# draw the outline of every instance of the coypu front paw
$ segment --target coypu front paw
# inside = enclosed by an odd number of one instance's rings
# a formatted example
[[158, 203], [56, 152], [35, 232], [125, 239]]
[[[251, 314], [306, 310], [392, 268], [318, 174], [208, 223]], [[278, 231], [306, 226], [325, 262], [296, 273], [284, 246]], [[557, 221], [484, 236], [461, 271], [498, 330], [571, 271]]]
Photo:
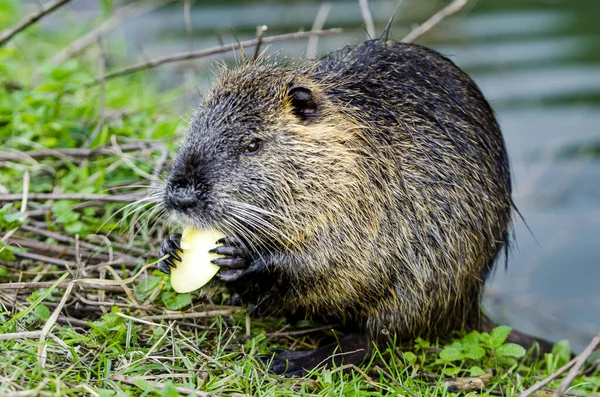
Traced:
[[208, 252], [225, 256], [223, 258], [218, 258], [211, 261], [213, 263], [223, 268], [217, 275], [222, 281], [227, 282], [235, 281], [245, 274], [250, 264], [250, 256], [246, 248], [239, 244], [239, 242], [229, 237], [225, 237], [217, 241], [217, 244], [222, 244]]
[[175, 260], [182, 261], [176, 251], [182, 251], [180, 244], [182, 235], [179, 233], [173, 233], [164, 238], [161, 248], [159, 250], [159, 257], [163, 258], [166, 254], [171, 255], [158, 263], [158, 269], [164, 273], [170, 274], [171, 267], [176, 267], [173, 261], [173, 257]]

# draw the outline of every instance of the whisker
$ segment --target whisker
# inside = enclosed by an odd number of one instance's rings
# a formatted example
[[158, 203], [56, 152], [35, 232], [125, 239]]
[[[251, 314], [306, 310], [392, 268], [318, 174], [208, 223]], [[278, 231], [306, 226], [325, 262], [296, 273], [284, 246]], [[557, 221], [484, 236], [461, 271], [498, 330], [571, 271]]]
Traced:
[[290, 238], [278, 228], [268, 221], [259, 215], [243, 208], [237, 207], [232, 207], [233, 213], [238, 215], [242, 217], [246, 217], [250, 219], [257, 225], [261, 225], [263, 229], [267, 229], [271, 231], [271, 235], [276, 238], [279, 243], [285, 246], [286, 244], [279, 237], [279, 236], [289, 243], [295, 246], [295, 244], [291, 238]]

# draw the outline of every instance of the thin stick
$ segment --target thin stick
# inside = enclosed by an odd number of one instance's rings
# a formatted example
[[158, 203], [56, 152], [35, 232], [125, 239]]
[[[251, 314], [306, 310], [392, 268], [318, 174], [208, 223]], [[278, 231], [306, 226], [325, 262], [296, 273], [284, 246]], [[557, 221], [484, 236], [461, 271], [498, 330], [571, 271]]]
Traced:
[[50, 60], [46, 61], [46, 64], [60, 64], [79, 53], [91, 45], [99, 39], [120, 25], [124, 20], [134, 18], [138, 16], [151, 11], [163, 5], [173, 2], [175, 0], [159, 0], [155, 1], [139, 0], [135, 2], [119, 9], [108, 19], [99, 26], [82, 36], [54, 55]]
[[[26, 170], [23, 176], [23, 191], [22, 195], [23, 197], [20, 212], [24, 214], [18, 219], [22, 222], [26, 221], [27, 215], [27, 204], [29, 192], [30, 182], [30, 176], [29, 171]], [[10, 238], [19, 228], [19, 225], [5, 234], [0, 241], [6, 243]]]
[[[101, 83], [99, 87], [98, 112], [99, 119], [94, 129], [86, 141], [84, 142], [83, 147], [88, 148], [96, 139], [101, 132], [104, 126], [105, 122], [106, 93], [105, 84]], [[99, 49], [98, 64], [99, 76], [101, 77], [105, 75], [106, 67], [106, 56], [102, 39], [102, 37], [98, 37], [97, 41], [98, 51]]]
[[459, 10], [466, 5], [468, 0], [455, 0], [449, 4], [441, 10], [439, 11], [422, 24], [416, 28], [411, 31], [408, 35], [404, 37], [401, 41], [405, 43], [411, 43], [419, 37], [431, 29], [445, 18], [455, 13]]
[[[74, 194], [66, 193], [68, 194], [46, 193], [32, 193], [28, 196], [30, 200], [40, 201], [49, 200], [63, 200], [86, 201], [117, 202], [132, 202], [140, 198], [140, 195], [113, 195], [91, 194]], [[0, 195], [0, 202], [12, 202], [21, 200], [23, 196], [22, 194], [7, 194], [5, 195]]]
[[[135, 165], [133, 161], [123, 154], [122, 149], [121, 151], [120, 146], [118, 143], [116, 135], [112, 135], [110, 139], [113, 148], [117, 153], [123, 162], [135, 173], [140, 176], [146, 179], [151, 180], [153, 179], [153, 176], [145, 172]], [[104, 85], [104, 81], [105, 80], [101, 79], [100, 84], [102, 86]]]
[[31, 14], [27, 16], [15, 25], [4, 30], [0, 34], [0, 46], [4, 45], [7, 42], [11, 39], [17, 34], [36, 22], [44, 16], [48, 15], [62, 6], [70, 2], [72, 0], [57, 0], [41, 7], [39, 11]]
[[[134, 305], [139, 306], [141, 305], [139, 303], [136, 299], [133, 293], [133, 292], [126, 284], [120, 285], [123, 289], [128, 298], [132, 301]], [[101, 267], [107, 270], [111, 273], [115, 280], [120, 281], [122, 281], [122, 279], [118, 273], [110, 266], [105, 266]], [[142, 314], [146, 314], [144, 310]]]
[[46, 356], [47, 346], [44, 342], [45, 342], [46, 337], [56, 323], [60, 314], [68, 299], [75, 284], [75, 282], [70, 282], [61, 300], [45, 324], [41, 331], [38, 348], [38, 361], [39, 365], [43, 368], [45, 364], [46, 360]]
[[[55, 282], [47, 281], [49, 282], [26, 282], [4, 283], [0, 284], [0, 289], [13, 290], [34, 290], [51, 287]], [[98, 290], [102, 289], [107, 291], [116, 292], [121, 292], [123, 291], [121, 287], [112, 285], [97, 284], [91, 283], [86, 283], [86, 287]], [[66, 289], [70, 281], [66, 281], [61, 283], [56, 286], [57, 289]]]
[[262, 26], [257, 26], [256, 31], [257, 42], [253, 56], [252, 60], [255, 60], [259, 57], [260, 49], [262, 42], [264, 34], [268, 29], [268, 25], [260, 25]]
[[125, 314], [117, 311], [116, 315], [125, 319], [131, 320], [131, 321], [147, 325], [154, 326], [162, 327], [166, 327], [166, 325], [148, 321], [134, 317]]
[[558, 397], [564, 394], [566, 390], [577, 376], [580, 369], [590, 356], [592, 355], [596, 348], [600, 343], [600, 331], [592, 340], [584, 350], [583, 352], [576, 357], [576, 361], [564, 380], [562, 381], [558, 390], [554, 393], [553, 397]]
[[55, 264], [61, 266], [65, 266], [66, 268], [70, 268], [74, 267], [74, 263], [69, 261], [64, 260], [43, 255], [25, 252], [15, 252], [14, 255], [20, 258], [29, 259], [42, 262], [47, 263]]
[[[331, 3], [327, 2], [326, 3], [322, 3], [318, 11], [312, 26], [311, 31], [317, 31], [322, 29], [325, 23], [331, 9]], [[307, 42], [306, 55], [306, 59], [316, 59], [319, 37], [320, 36], [310, 36]]]
[[[24, 225], [20, 228], [25, 231], [34, 233], [46, 237], [52, 238], [60, 242], [72, 244], [76, 244], [76, 239], [72, 237], [49, 231], [43, 228], [29, 225]], [[127, 250], [142, 256], [154, 256], [150, 253], [137, 247], [129, 247], [126, 245], [115, 242], [111, 242], [113, 246], [123, 250]], [[79, 246], [92, 250], [100, 251], [104, 249], [97, 245], [81, 241]], [[124, 253], [116, 253], [120, 256], [127, 257], [127, 259], [136, 259]], [[98, 235], [90, 235], [86, 237], [90, 239]]]
[[[137, 72], [142, 70], [154, 68], [165, 64], [182, 61], [196, 59], [218, 54], [237, 50], [241, 48], [251, 47], [257, 45], [259, 41], [255, 39], [239, 42], [227, 45], [219, 46], [201, 50], [182, 53], [143, 62], [131, 66], [106, 75], [104, 79], [107, 80]], [[325, 30], [304, 32], [298, 32], [266, 37], [262, 39], [262, 44], [269, 44], [275, 42], [300, 39], [315, 36], [325, 36], [339, 33], [343, 30], [337, 28]], [[100, 79], [98, 79], [84, 85], [88, 87], [96, 85], [100, 83]]]
[[362, 16], [365, 26], [367, 33], [369, 39], [374, 39], [376, 34], [373, 19], [368, 4], [368, 0], [359, 0], [361, 11]]
[[0, 340], [4, 340], [25, 339], [31, 339], [39, 337], [41, 335], [41, 331], [37, 330], [39, 331], [30, 331], [20, 332], [10, 333], [0, 334]]
[[196, 318], [200, 318], [222, 316], [228, 315], [239, 312], [244, 312], [246, 309], [239, 307], [241, 308], [233, 308], [226, 310], [215, 310], [202, 312], [182, 313], [155, 315], [142, 317], [142, 319], [150, 321], [153, 320], [162, 320], [160, 319], [169, 320], [187, 319]]
[[[0, 161], [18, 161], [26, 159], [41, 159], [49, 157], [54, 157], [89, 158], [106, 155], [113, 155], [117, 154], [114, 148], [110, 147], [99, 147], [93, 149], [81, 148], [59, 149], [45, 149], [33, 151], [20, 151], [12, 153], [8, 152], [0, 153]], [[143, 143], [128, 144], [120, 146], [121, 152], [142, 150], [143, 149], [152, 148], [153, 144], [149, 142]]]
[[282, 332], [265, 333], [264, 336], [268, 337], [272, 337], [297, 336], [321, 331], [325, 330], [329, 330], [333, 329], [339, 325], [334, 324], [330, 325], [301, 330]]
[[[22, 237], [13, 237], [8, 240], [8, 242], [17, 246], [31, 249], [37, 251], [37, 253], [48, 255], [64, 255], [74, 257], [77, 255], [77, 250], [64, 245], [48, 245], [38, 240], [30, 239]], [[87, 256], [86, 261], [89, 261], [93, 259], [104, 262], [112, 261], [109, 255], [103, 252], [100, 252], [104, 250], [100, 247], [98, 251], [89, 251], [86, 249], [79, 251], [80, 254]], [[121, 253], [121, 256], [135, 263], [135, 258], [129, 256]]]
[[531, 395], [537, 391], [541, 389], [553, 380], [565, 372], [575, 364], [578, 358], [576, 357], [563, 366], [553, 373], [546, 378], [527, 389], [518, 396], [521, 397], [527, 397]]

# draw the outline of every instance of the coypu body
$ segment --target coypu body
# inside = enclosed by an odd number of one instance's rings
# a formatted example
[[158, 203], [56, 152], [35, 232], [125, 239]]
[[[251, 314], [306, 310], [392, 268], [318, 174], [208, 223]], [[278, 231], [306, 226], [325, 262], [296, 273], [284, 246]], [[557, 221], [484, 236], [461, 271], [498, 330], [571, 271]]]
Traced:
[[[367, 353], [372, 342], [381, 343], [396, 335], [400, 339], [440, 335], [465, 327], [479, 328], [481, 290], [499, 252], [508, 245], [511, 211], [511, 185], [508, 161], [501, 133], [492, 110], [473, 81], [447, 58], [425, 47], [382, 40], [373, 40], [332, 53], [318, 61], [297, 65], [260, 58], [223, 73], [198, 110], [166, 184], [163, 203], [173, 219], [183, 224], [217, 228], [229, 235], [219, 252], [227, 256], [216, 262], [223, 267], [218, 277], [261, 313], [325, 319], [343, 324], [353, 332], [339, 343], [342, 351], [360, 347]], [[333, 348], [326, 347], [309, 352], [285, 352], [276, 357], [273, 370], [294, 374], [326, 358]], [[174, 234], [164, 242], [161, 254], [175, 251], [179, 236]], [[171, 261], [161, 262], [161, 269], [168, 271]]]

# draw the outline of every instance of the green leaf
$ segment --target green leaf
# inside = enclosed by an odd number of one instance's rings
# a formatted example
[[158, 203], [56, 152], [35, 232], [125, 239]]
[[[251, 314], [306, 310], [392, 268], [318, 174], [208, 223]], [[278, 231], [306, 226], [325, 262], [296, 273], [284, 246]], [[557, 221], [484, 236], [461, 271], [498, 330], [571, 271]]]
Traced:
[[414, 353], [410, 352], [403, 352], [403, 356], [406, 361], [414, 365], [416, 363], [417, 357]]
[[431, 345], [429, 341], [427, 340], [425, 340], [420, 337], [418, 337], [415, 341], [415, 349], [420, 350], [425, 350], [431, 347]]
[[520, 358], [526, 354], [526, 350], [521, 346], [513, 343], [509, 343], [498, 347], [496, 350], [496, 352], [499, 356]]
[[470, 376], [474, 377], [483, 375], [486, 373], [483, 369], [478, 366], [472, 366], [469, 371], [470, 371]]
[[45, 305], [41, 304], [36, 307], [34, 313], [35, 311], [36, 316], [42, 321], [47, 321], [50, 316], [50, 311], [48, 307]]
[[465, 356], [463, 352], [460, 348], [453, 346], [447, 346], [441, 351], [439, 355], [441, 360], [448, 362], [461, 360], [465, 358]]
[[562, 340], [555, 344], [552, 349], [552, 354], [557, 357], [556, 367], [560, 367], [567, 363], [571, 358], [571, 351], [569, 343], [567, 340]]
[[53, 213], [55, 214], [57, 223], [65, 224], [69, 224], [74, 222], [78, 220], [81, 215], [73, 211], [73, 205], [68, 201], [64, 200], [60, 200], [55, 202], [52, 207]]
[[473, 331], [468, 334], [464, 336], [462, 340], [464, 344], [473, 345], [477, 345], [480, 340], [480, 333], [477, 331]]
[[79, 221], [73, 221], [75, 222], [69, 224], [65, 226], [65, 231], [70, 234], [74, 235], [75, 234], [84, 234], [83, 232], [87, 231], [88, 230], [88, 226], [84, 223]]
[[464, 353], [466, 357], [474, 360], [478, 360], [482, 359], [485, 355], [485, 350], [483, 347], [476, 345], [472, 345], [470, 346], [465, 346]]
[[496, 348], [502, 345], [512, 330], [512, 328], [507, 326], [498, 326], [492, 330], [490, 337], [490, 347]]
[[447, 376], [455, 376], [459, 374], [459, 371], [460, 373], [462, 369], [459, 367], [455, 367], [453, 368], [446, 368], [444, 371], [444, 375]]
[[155, 289], [163, 278], [164, 278], [164, 274], [160, 276], [151, 276], [140, 282], [138, 282], [137, 287], [138, 287], [140, 292], [149, 292]]
[[[0, 241], [0, 260], [3, 260], [7, 262], [11, 262], [15, 260], [16, 259], [14, 255], [14, 247], [6, 245], [6, 244]], [[1, 274], [0, 274], [1, 277], [3, 275]], [[7, 273], [5, 273], [6, 277]]]
[[170, 310], [179, 310], [191, 304], [191, 298], [189, 294], [179, 294], [171, 292], [166, 292], [162, 294], [161, 298], [166, 307]]

